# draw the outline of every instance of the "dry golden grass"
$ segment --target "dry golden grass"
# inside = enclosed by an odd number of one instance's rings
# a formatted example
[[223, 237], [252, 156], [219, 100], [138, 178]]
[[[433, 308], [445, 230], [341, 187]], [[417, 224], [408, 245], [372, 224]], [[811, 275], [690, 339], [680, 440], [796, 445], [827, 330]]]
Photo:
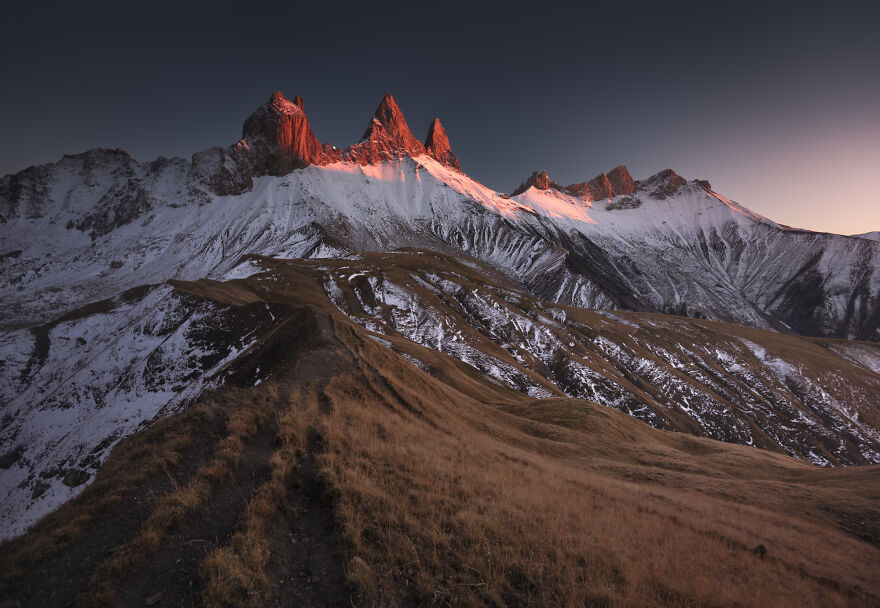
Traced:
[[112, 590], [116, 583], [157, 550], [168, 531], [182, 524], [210, 495], [213, 488], [231, 475], [243, 452], [246, 443], [272, 415], [277, 394], [266, 390], [249, 393], [245, 399], [236, 391], [230, 390], [214, 396], [212, 406], [229, 412], [225, 428], [225, 435], [218, 444], [210, 460], [199, 468], [194, 477], [189, 483], [159, 497], [155, 506], [136, 536], [98, 565], [92, 577], [93, 593], [81, 596], [81, 603], [102, 605], [112, 594]]
[[[801, 337], [718, 322], [647, 313], [609, 313], [539, 302], [503, 277], [431, 252], [404, 251], [363, 253], [357, 260], [259, 260], [271, 273], [273, 281], [251, 278], [228, 285], [206, 281], [183, 286], [194, 293], [238, 302], [258, 296], [277, 303], [291, 303], [334, 310], [322, 287], [332, 279], [334, 299], [348, 315], [373, 328], [402, 352], [410, 352], [431, 366], [437, 355], [413, 353], [414, 345], [397, 333], [421, 332], [419, 339], [432, 344], [432, 332], [423, 331], [436, 322], [445, 334], [485, 355], [474, 363], [485, 370], [495, 360], [516, 371], [514, 382], [543, 387], [549, 394], [564, 397], [563, 390], [635, 413], [657, 426], [814, 459], [823, 458], [833, 464], [867, 464], [878, 447], [869, 430], [880, 427], [880, 412], [876, 396], [880, 388], [880, 376], [859, 363], [854, 343]], [[394, 305], [384, 305], [379, 286], [389, 282], [416, 299], [411, 319]], [[492, 320], [498, 318], [529, 318], [539, 330], [540, 340], [516, 324]], [[456, 384], [476, 370], [462, 363], [444, 381]], [[862, 343], [861, 358], [870, 361], [880, 355], [878, 345]], [[445, 288], [442, 281], [430, 286], [428, 274], [461, 286]], [[550, 312], [564, 322], [544, 322]], [[581, 372], [585, 370], [596, 381], [584, 381]]]
[[[880, 553], [875, 544], [859, 539], [859, 530], [880, 537], [880, 467], [824, 471], [779, 454], [658, 431], [624, 415], [584, 401], [565, 399], [535, 401], [484, 381], [456, 360], [388, 335], [399, 351], [412, 353], [432, 367], [430, 376], [367, 338], [364, 331], [336, 315], [336, 335], [360, 364], [361, 373], [337, 375], [324, 390], [333, 407], [319, 422], [325, 443], [320, 459], [326, 483], [333, 493], [337, 520], [348, 544], [347, 575], [366, 605], [462, 605], [827, 606], [872, 605], [880, 603]], [[720, 335], [727, 331], [786, 352], [809, 348], [803, 355], [819, 368], [830, 353], [801, 339], [700, 320], [682, 320], [694, 334]], [[299, 267], [264, 259], [290, 282], [273, 285], [271, 297], [332, 310], [304, 262]], [[598, 323], [595, 312], [571, 310], [587, 328]], [[368, 261], [381, 266], [392, 254], [375, 254]], [[676, 339], [676, 330], [657, 330], [663, 339]], [[412, 270], [404, 263], [390, 270], [404, 276]], [[425, 262], [421, 257], [411, 262], [421, 269]]]
[[51, 557], [81, 538], [84, 531], [124, 498], [143, 489], [153, 480], [177, 466], [183, 453], [190, 447], [194, 434], [201, 428], [209, 425], [217, 413], [202, 404], [172, 418], [161, 421], [115, 446], [110, 457], [94, 482], [79, 495], [40, 521], [25, 536], [3, 543], [0, 560], [0, 591], [13, 588], [33, 564]]
[[816, 505], [822, 502], [878, 522], [878, 467], [858, 471], [864, 478], [852, 483], [846, 471], [823, 471], [776, 454], [655, 430], [623, 415], [582, 401], [562, 399], [491, 408], [422, 373], [375, 344], [352, 344], [373, 367], [367, 374], [335, 378], [325, 390], [334, 407], [322, 430], [328, 446], [322, 458], [328, 483], [334, 488], [338, 518], [350, 545], [349, 578], [370, 605], [428, 604], [480, 605], [827, 606], [868, 605], [878, 602], [878, 548], [840, 530]]
[[[95, 571], [90, 598], [94, 604], [114, 605], [114, 589], [168, 538], [169, 531], [192, 519], [235, 469], [261, 427], [274, 420], [278, 438], [269, 458], [269, 474], [251, 496], [231, 535], [201, 561], [199, 599], [207, 606], [263, 606], [273, 601], [271, 534], [287, 511], [289, 483], [305, 458], [317, 462], [345, 548], [345, 573], [362, 606], [880, 606], [880, 548], [859, 536], [880, 538], [880, 466], [823, 470], [776, 453], [657, 430], [623, 414], [586, 401], [564, 398], [536, 400], [492, 383], [460, 361], [391, 335], [387, 337], [398, 351], [412, 354], [430, 366], [430, 376], [377, 342], [333, 307], [308, 271], [271, 261], [285, 278], [268, 287], [257, 281], [234, 281], [231, 287], [208, 281], [179, 285], [196, 294], [243, 303], [258, 301], [257, 293], [278, 302], [318, 308], [324, 316], [298, 316], [322, 323], [319, 329], [300, 328], [309, 343], [276, 367], [272, 379], [252, 389], [226, 389], [214, 396], [205, 416], [228, 414], [224, 435], [190, 481], [162, 496], [136, 536]], [[185, 444], [187, 412], [121, 443], [101, 475], [116, 481], [103, 491], [108, 495], [125, 486], [121, 467], [141, 470], [170, 465]], [[20, 541], [33, 551], [64, 528], [56, 523]], [[755, 336], [771, 349], [794, 349], [802, 338]], [[138, 452], [156, 428], [169, 434], [157, 445], [169, 452]], [[687, 319], [693, 331], [717, 332], [721, 324]], [[829, 355], [818, 341], [803, 356], [818, 361]], [[72, 520], [91, 513], [85, 506], [65, 507]], [[571, 311], [589, 328], [594, 313]], [[275, 344], [265, 357], [283, 357], [286, 351]], [[134, 468], [128, 452], [137, 453], [145, 460]], [[749, 339], [753, 330], [732, 328]]]
[[286, 499], [287, 486], [294, 468], [304, 455], [307, 448], [309, 430], [319, 414], [315, 386], [296, 392], [289, 400], [289, 404], [278, 417], [278, 436], [279, 449], [271, 455], [271, 475], [248, 504], [236, 531], [228, 543], [210, 552], [202, 562], [203, 593], [202, 602], [206, 607], [255, 607], [265, 605], [273, 587], [265, 571], [271, 557], [267, 537], [282, 516]]

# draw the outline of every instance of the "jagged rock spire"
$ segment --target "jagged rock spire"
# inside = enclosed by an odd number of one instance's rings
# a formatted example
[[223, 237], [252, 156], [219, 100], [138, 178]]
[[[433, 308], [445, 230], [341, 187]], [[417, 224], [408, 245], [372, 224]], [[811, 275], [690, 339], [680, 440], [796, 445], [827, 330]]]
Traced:
[[425, 146], [413, 136], [405, 119], [402, 112], [390, 92], [383, 98], [366, 129], [360, 142], [347, 150], [344, 155], [346, 159], [363, 164], [370, 164], [404, 156], [417, 156], [425, 154]]
[[425, 147], [428, 154], [443, 164], [457, 170], [461, 170], [456, 157], [452, 151], [447, 134], [439, 119], [435, 118], [432, 122], [429, 128], [425, 143]]
[[304, 111], [302, 98], [297, 95], [293, 101], [287, 100], [280, 91], [275, 91], [267, 102], [258, 108], [244, 123], [242, 137], [252, 155], [253, 175], [284, 175], [295, 169], [302, 168], [311, 164], [322, 164], [324, 160], [324, 149], [312, 131]]
[[635, 189], [635, 183], [628, 170], [625, 166], [619, 166], [607, 173], [603, 172], [598, 176], [589, 181], [573, 184], [563, 187], [550, 179], [546, 171], [535, 172], [510, 195], [515, 196], [522, 193], [532, 187], [544, 190], [554, 188], [585, 199], [591, 201], [603, 199], [625, 194], [631, 194]]
[[398, 141], [406, 147], [412, 146], [420, 150], [421, 144], [413, 135], [398, 105], [390, 92], [382, 100], [376, 110], [361, 140], [367, 140], [384, 135]]
[[[322, 165], [342, 159], [364, 164], [370, 164], [408, 156], [416, 157], [428, 153], [441, 163], [459, 170], [459, 164], [451, 149], [445, 130], [436, 118], [430, 127], [427, 140], [428, 148], [414, 137], [398, 105], [391, 94], [387, 94], [381, 101], [369, 123], [360, 142], [350, 147], [343, 153], [328, 144], [321, 145], [312, 131], [304, 110], [304, 104], [300, 95], [289, 101], [281, 92], [274, 92], [266, 103], [259, 107], [244, 123], [242, 141], [224, 154], [236, 167], [248, 165], [253, 176], [266, 175], [282, 175], [313, 164]], [[224, 186], [217, 191], [229, 190]], [[235, 186], [235, 191], [244, 186]]]

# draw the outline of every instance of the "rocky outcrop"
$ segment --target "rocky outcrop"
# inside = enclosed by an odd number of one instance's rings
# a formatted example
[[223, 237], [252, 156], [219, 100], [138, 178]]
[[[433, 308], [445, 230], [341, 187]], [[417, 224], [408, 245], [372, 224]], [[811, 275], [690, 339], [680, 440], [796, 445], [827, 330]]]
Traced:
[[535, 172], [524, 182], [511, 193], [511, 196], [516, 196], [523, 193], [530, 188], [533, 187], [540, 190], [546, 190], [552, 188], [559, 190], [563, 190], [561, 185], [554, 181], [550, 180], [546, 170], [543, 170], [539, 172]]
[[302, 168], [312, 164], [326, 164], [325, 147], [321, 145], [312, 131], [303, 108], [303, 101], [298, 95], [293, 101], [287, 100], [281, 92], [274, 92], [266, 103], [259, 107], [244, 123], [242, 137], [249, 151], [253, 175], [285, 175], [296, 169]]
[[671, 169], [666, 169], [642, 181], [640, 181], [638, 185], [640, 189], [647, 190], [651, 197], [657, 199], [665, 199], [675, 194], [681, 188], [688, 184], [687, 180], [677, 174]]
[[594, 178], [587, 183], [587, 197], [591, 200], [609, 199], [614, 195], [612, 186], [606, 174], [603, 171], [600, 175]]
[[565, 187], [565, 191], [573, 195], [582, 197], [590, 201], [606, 199], [621, 195], [631, 194], [635, 189], [635, 183], [627, 168], [621, 165], [617, 167], [608, 173], [603, 172], [598, 176], [589, 181], [569, 185]]
[[253, 184], [253, 178], [265, 175], [280, 176], [310, 165], [324, 165], [339, 159], [340, 152], [329, 144], [321, 144], [312, 131], [300, 96], [295, 96], [293, 100], [286, 99], [282, 92], [274, 92], [269, 100], [254, 111], [246, 120], [242, 129], [242, 139], [233, 146], [209, 148], [193, 155], [190, 176], [193, 182], [220, 196], [236, 195], [249, 190]]
[[458, 161], [451, 149], [447, 134], [439, 119], [435, 118], [432, 122], [429, 128], [425, 143], [425, 147], [428, 154], [446, 166], [459, 170], [460, 168]]
[[84, 232], [88, 232], [93, 240], [131, 222], [153, 208], [155, 201], [147, 190], [127, 183], [124, 187], [112, 189], [101, 199], [97, 203], [93, 211], [78, 221], [70, 220], [67, 225], [68, 230], [74, 228]]
[[251, 189], [253, 182], [253, 173], [251, 167], [251, 152], [245, 139], [230, 147], [215, 147], [193, 154], [191, 164], [190, 177], [193, 182], [202, 184], [212, 192], [220, 196], [237, 195]]
[[399, 107], [390, 93], [383, 98], [359, 143], [348, 148], [343, 155], [344, 159], [361, 164], [371, 164], [402, 157], [409, 156], [415, 157], [426, 153], [425, 146], [413, 136], [405, 119]]
[[427, 153], [445, 165], [460, 170], [458, 160], [452, 152], [447, 135], [439, 119], [435, 119], [429, 129], [426, 146], [414, 137], [399, 107], [391, 94], [385, 96], [367, 127], [361, 141], [343, 152], [328, 143], [321, 144], [312, 131], [300, 95], [289, 101], [281, 92], [274, 92], [266, 103], [259, 107], [244, 123], [241, 140], [233, 146], [225, 148], [211, 148], [193, 155], [191, 175], [195, 181], [215, 194], [222, 196], [239, 194], [250, 189], [254, 178], [263, 175], [283, 175], [310, 165], [324, 165], [341, 160], [365, 164], [371, 164], [406, 156], [419, 156]]
[[607, 178], [612, 188], [614, 195], [622, 195], [631, 194], [635, 189], [635, 183], [626, 166], [621, 165], [615, 168], [611, 171], [607, 173]]

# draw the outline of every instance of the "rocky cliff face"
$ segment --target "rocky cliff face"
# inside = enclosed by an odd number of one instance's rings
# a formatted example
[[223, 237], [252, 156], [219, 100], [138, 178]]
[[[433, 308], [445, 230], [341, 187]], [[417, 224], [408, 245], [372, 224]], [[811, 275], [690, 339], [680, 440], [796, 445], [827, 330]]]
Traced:
[[232, 146], [209, 148], [192, 156], [190, 177], [195, 189], [201, 188], [220, 196], [236, 195], [248, 191], [253, 185], [253, 178], [264, 175], [283, 176], [295, 170], [315, 165], [321, 166], [342, 160], [359, 164], [376, 164], [384, 161], [427, 154], [447, 166], [460, 171], [459, 163], [451, 148], [448, 136], [439, 119], [434, 118], [424, 145], [413, 136], [403, 114], [392, 95], [386, 95], [375, 112], [360, 142], [342, 150], [328, 143], [321, 144], [313, 132], [304, 109], [304, 103], [300, 95], [289, 101], [281, 92], [275, 92], [266, 103], [255, 110], [243, 125], [241, 140]]
[[626, 166], [619, 166], [606, 174], [605, 172], [588, 181], [562, 186], [558, 183], [550, 179], [546, 171], [535, 172], [511, 193], [513, 197], [523, 193], [531, 187], [541, 190], [554, 189], [583, 199], [587, 201], [595, 201], [603, 199], [608, 199], [618, 196], [631, 194], [635, 191], [636, 185]]
[[536, 171], [511, 193], [511, 196], [516, 196], [533, 187], [539, 190], [547, 190], [551, 188], [559, 190], [563, 188], [556, 182], [551, 180], [546, 170], [543, 170], [539, 172]]
[[252, 158], [251, 151], [246, 140], [242, 139], [235, 145], [228, 147], [213, 147], [197, 153], [192, 156], [190, 175], [191, 181], [195, 184], [201, 184], [211, 192], [220, 196], [238, 195], [252, 188], [254, 173], [252, 167]]
[[456, 156], [452, 152], [447, 134], [438, 117], [431, 122], [425, 143], [425, 147], [428, 154], [443, 164], [457, 170], [461, 170]]
[[281, 92], [274, 92], [267, 103], [258, 108], [245, 122], [243, 127], [242, 138], [250, 152], [253, 175], [285, 175], [294, 170], [314, 164], [322, 164], [326, 162], [324, 149], [312, 131], [304, 110], [302, 100], [298, 95], [293, 101], [287, 100]]
[[628, 170], [625, 166], [618, 166], [607, 174], [603, 172], [598, 176], [588, 181], [569, 185], [565, 187], [565, 191], [573, 195], [592, 201], [611, 198], [616, 196], [631, 194], [635, 189], [635, 183]]
[[622, 195], [631, 194], [635, 189], [635, 183], [626, 166], [621, 165], [608, 172], [606, 176], [611, 186], [614, 195]]
[[391, 94], [387, 94], [381, 102], [365, 131], [360, 142], [347, 149], [343, 155], [344, 159], [360, 164], [373, 164], [387, 160], [409, 156], [418, 156], [426, 153], [425, 146], [414, 137], [399, 107]]
[[[676, 173], [671, 169], [667, 169], [658, 173], [639, 183], [639, 188], [648, 191], [651, 198], [663, 200], [672, 196], [678, 192], [680, 188], [686, 185], [687, 181]], [[704, 183], [708, 187], [708, 181]], [[702, 180], [699, 185], [703, 186]]]

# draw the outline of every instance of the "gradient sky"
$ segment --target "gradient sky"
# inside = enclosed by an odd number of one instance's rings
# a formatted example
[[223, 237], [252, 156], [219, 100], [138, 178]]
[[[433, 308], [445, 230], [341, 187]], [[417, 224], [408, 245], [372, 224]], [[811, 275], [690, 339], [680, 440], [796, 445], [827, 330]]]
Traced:
[[534, 170], [545, 169], [562, 184], [580, 181], [624, 163], [638, 179], [670, 166], [687, 178], [709, 178], [715, 190], [783, 224], [847, 234], [880, 230], [880, 13], [879, 3], [741, 2], [611, 2], [575, 8], [554, 2], [504, 3], [504, 10], [477, 2], [401, 3], [286, 2], [282, 4], [162, 1], [37, 3], [6, 0], [0, 25], [0, 131], [0, 176], [94, 147], [123, 147], [141, 161], [161, 156], [189, 156], [197, 150], [238, 140], [244, 119], [275, 90], [301, 96], [317, 137], [341, 147], [357, 141], [383, 94], [393, 92], [416, 136], [423, 138], [432, 117], [440, 116], [464, 171], [492, 188], [509, 192]]

